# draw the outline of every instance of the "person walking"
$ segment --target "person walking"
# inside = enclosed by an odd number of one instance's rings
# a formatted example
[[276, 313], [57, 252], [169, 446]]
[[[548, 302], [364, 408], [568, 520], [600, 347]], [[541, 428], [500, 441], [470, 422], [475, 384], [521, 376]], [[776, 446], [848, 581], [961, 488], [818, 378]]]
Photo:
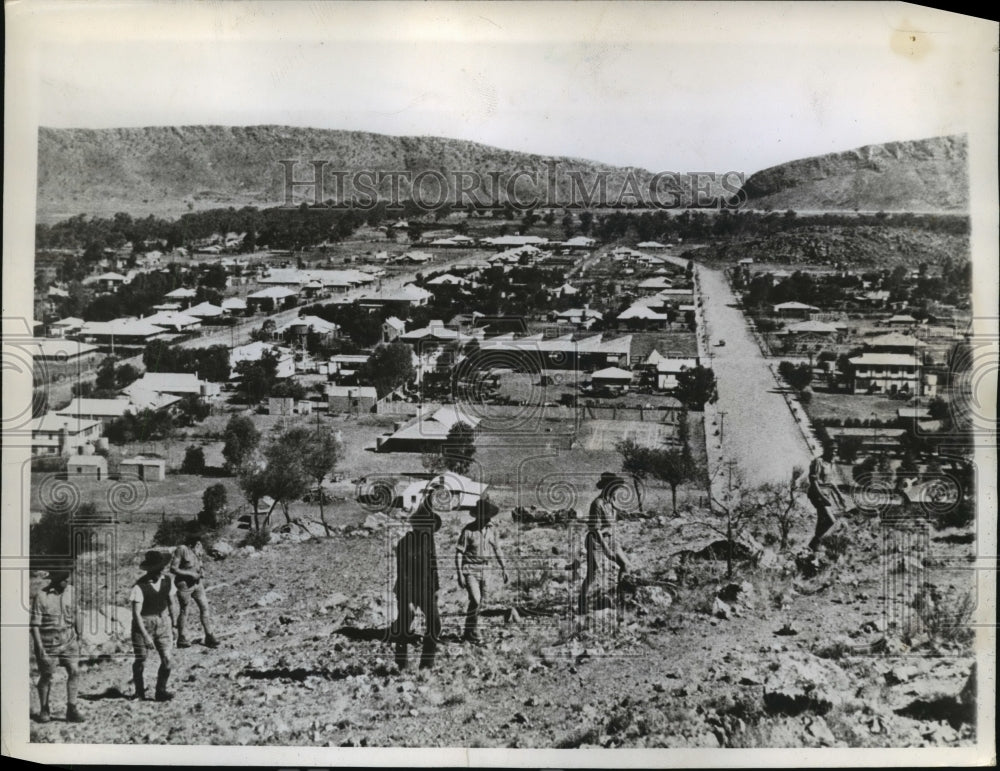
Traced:
[[57, 665], [67, 669], [67, 697], [66, 722], [85, 722], [76, 705], [78, 690], [81, 620], [71, 582], [71, 573], [67, 570], [54, 570], [49, 572], [48, 584], [32, 598], [29, 619], [30, 632], [40, 676], [37, 685], [40, 707], [38, 719], [39, 723], [47, 723], [51, 721], [50, 694], [54, 671]]
[[149, 550], [138, 567], [146, 573], [133, 586], [130, 596], [132, 612], [132, 639], [134, 655], [133, 676], [136, 699], [145, 699], [144, 667], [149, 651], [155, 648], [160, 658], [155, 691], [155, 701], [169, 701], [174, 695], [166, 690], [171, 670], [171, 650], [176, 619], [176, 588], [171, 576], [164, 574], [171, 561], [171, 556], [155, 550]]
[[809, 468], [807, 498], [816, 510], [817, 520], [814, 535], [807, 547], [813, 552], [817, 550], [822, 539], [838, 522], [829, 509], [836, 504], [846, 510], [845, 500], [833, 482], [833, 446], [827, 446], [812, 459]]
[[482, 644], [478, 629], [480, 611], [484, 602], [487, 584], [486, 569], [490, 559], [489, 550], [499, 563], [505, 585], [509, 579], [495, 529], [491, 523], [499, 512], [499, 508], [489, 500], [480, 498], [474, 510], [475, 521], [466, 525], [460, 533], [456, 549], [455, 560], [459, 587], [468, 590], [468, 603], [463, 640], [476, 645]]
[[579, 595], [578, 606], [578, 613], [582, 615], [587, 614], [587, 602], [590, 589], [597, 577], [597, 572], [600, 566], [599, 555], [603, 555], [607, 560], [615, 562], [619, 570], [619, 578], [629, 572], [629, 563], [617, 540], [615, 532], [618, 512], [614, 497], [616, 493], [626, 485], [624, 478], [611, 472], [603, 472], [597, 483], [598, 495], [591, 503], [588, 516], [585, 543], [587, 570]]
[[197, 606], [204, 635], [204, 645], [213, 649], [218, 646], [218, 642], [212, 631], [210, 615], [204, 581], [204, 570], [199, 538], [197, 534], [189, 534], [183, 544], [178, 545], [173, 553], [170, 568], [177, 590], [178, 610], [177, 633], [177, 648], [187, 648], [191, 644], [185, 633], [188, 610], [192, 602]]
[[422, 643], [420, 668], [430, 668], [434, 665], [437, 647], [441, 633], [441, 622], [438, 608], [439, 574], [435, 538], [435, 534], [443, 524], [440, 517], [431, 507], [429, 494], [425, 494], [424, 498], [410, 519], [411, 528], [395, 546], [397, 578], [394, 590], [397, 598], [397, 614], [390, 631], [390, 635], [395, 644], [395, 657], [397, 665], [402, 669], [408, 665], [407, 646], [411, 638], [411, 631], [416, 609], [420, 609], [424, 616], [426, 627]]

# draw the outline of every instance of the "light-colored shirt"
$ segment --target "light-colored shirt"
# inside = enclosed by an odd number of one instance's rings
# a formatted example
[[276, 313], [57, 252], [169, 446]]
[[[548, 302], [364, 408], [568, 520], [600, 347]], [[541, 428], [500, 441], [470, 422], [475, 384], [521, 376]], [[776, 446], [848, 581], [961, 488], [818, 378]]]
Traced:
[[496, 529], [490, 525], [480, 528], [473, 524], [469, 524], [461, 531], [457, 546], [457, 551], [463, 554], [462, 567], [482, 567], [489, 563], [490, 556], [488, 549], [498, 549], [497, 534]]
[[33, 599], [31, 604], [29, 622], [32, 627], [39, 627], [43, 644], [47, 652], [55, 652], [71, 642], [76, 637], [75, 622], [75, 597], [72, 585], [67, 585], [61, 593], [45, 589], [38, 592]]

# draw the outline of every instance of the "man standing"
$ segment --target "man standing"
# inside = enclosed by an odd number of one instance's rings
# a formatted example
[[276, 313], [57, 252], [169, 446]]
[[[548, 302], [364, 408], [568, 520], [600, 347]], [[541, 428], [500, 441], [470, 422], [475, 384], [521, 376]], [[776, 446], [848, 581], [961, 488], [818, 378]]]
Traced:
[[464, 637], [465, 641], [477, 645], [481, 644], [478, 628], [479, 613], [484, 600], [486, 589], [486, 567], [490, 558], [487, 550], [492, 551], [501, 569], [504, 583], [508, 583], [508, 576], [492, 520], [499, 512], [499, 508], [488, 500], [480, 498], [474, 511], [476, 521], [465, 526], [461, 532], [457, 543], [455, 560], [460, 588], [467, 589], [469, 602], [466, 617]]
[[814, 535], [808, 547], [813, 553], [817, 550], [821, 540], [835, 525], [837, 521], [830, 512], [830, 508], [836, 502], [843, 510], [846, 506], [843, 496], [833, 483], [832, 476], [832, 468], [833, 450], [832, 446], [828, 446], [810, 462], [807, 497], [817, 511], [817, 521]]
[[401, 669], [407, 667], [407, 646], [416, 609], [420, 609], [425, 617], [426, 631], [423, 640], [420, 668], [433, 668], [441, 632], [441, 622], [438, 610], [437, 595], [440, 585], [435, 540], [435, 533], [441, 528], [442, 520], [431, 508], [429, 493], [424, 498], [410, 519], [411, 528], [398, 543], [396, 547], [397, 579], [395, 589], [397, 600], [397, 616], [391, 628], [391, 637], [395, 643], [395, 659]]
[[64, 570], [49, 571], [49, 583], [32, 598], [29, 622], [33, 644], [40, 675], [37, 686], [40, 703], [39, 723], [49, 723], [51, 718], [49, 698], [54, 670], [57, 664], [67, 670], [67, 698], [66, 721], [71, 722], [83, 722], [83, 718], [77, 708], [79, 644], [81, 633], [81, 621], [70, 579], [70, 571]]
[[138, 567], [147, 572], [135, 584], [130, 595], [132, 614], [132, 640], [135, 659], [133, 665], [133, 676], [136, 699], [145, 699], [144, 667], [149, 650], [155, 648], [160, 660], [154, 697], [158, 701], [168, 701], [174, 697], [166, 688], [171, 669], [171, 650], [176, 619], [176, 589], [171, 577], [163, 574], [171, 560], [170, 556], [155, 550], [149, 550]]
[[600, 492], [590, 505], [585, 543], [587, 570], [579, 595], [578, 614], [586, 614], [589, 590], [596, 579], [596, 574], [599, 566], [598, 555], [602, 554], [608, 560], [614, 561], [619, 569], [619, 578], [630, 569], [624, 553], [618, 544], [615, 532], [617, 520], [617, 508], [614, 497], [626, 484], [623, 478], [611, 472], [603, 472], [597, 484], [597, 488]]
[[205, 632], [204, 643], [207, 647], [214, 648], [218, 646], [218, 642], [211, 630], [211, 624], [204, 580], [204, 570], [200, 553], [200, 540], [196, 534], [190, 534], [183, 544], [176, 547], [170, 565], [170, 571], [173, 575], [176, 584], [179, 609], [177, 628], [177, 648], [185, 648], [191, 645], [185, 634], [187, 612], [193, 600], [199, 611], [201, 624]]

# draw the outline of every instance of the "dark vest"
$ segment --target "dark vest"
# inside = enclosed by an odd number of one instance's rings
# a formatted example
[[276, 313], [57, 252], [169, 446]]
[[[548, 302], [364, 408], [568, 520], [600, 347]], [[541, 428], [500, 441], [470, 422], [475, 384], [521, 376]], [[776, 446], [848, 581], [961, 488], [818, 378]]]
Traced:
[[160, 586], [158, 590], [153, 587], [151, 580], [144, 577], [137, 582], [143, 594], [143, 602], [140, 615], [147, 616], [158, 616], [168, 609], [170, 600], [171, 576], [164, 575], [161, 579]]

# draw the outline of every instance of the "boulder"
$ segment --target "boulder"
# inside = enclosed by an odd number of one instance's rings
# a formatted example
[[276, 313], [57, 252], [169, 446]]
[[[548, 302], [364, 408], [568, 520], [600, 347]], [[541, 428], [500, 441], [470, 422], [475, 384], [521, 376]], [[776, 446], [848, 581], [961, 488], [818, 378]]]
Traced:
[[260, 607], [265, 607], [283, 601], [286, 597], [279, 592], [273, 590], [267, 592], [255, 601], [255, 606]]
[[225, 541], [218, 541], [208, 547], [207, 552], [210, 556], [216, 559], [223, 559], [234, 554], [237, 548]]
[[712, 608], [712, 616], [723, 619], [729, 619], [732, 615], [732, 608], [725, 602], [716, 596]]
[[375, 512], [368, 515], [364, 521], [362, 527], [369, 530], [378, 530], [384, 528], [389, 522], [388, 516], [381, 512]]
[[818, 714], [826, 714], [832, 707], [842, 704], [851, 690], [851, 682], [845, 673], [834, 664], [802, 651], [790, 651], [782, 657], [781, 661], [773, 665], [764, 687], [764, 701], [766, 709], [772, 713], [795, 715], [808, 711]]

